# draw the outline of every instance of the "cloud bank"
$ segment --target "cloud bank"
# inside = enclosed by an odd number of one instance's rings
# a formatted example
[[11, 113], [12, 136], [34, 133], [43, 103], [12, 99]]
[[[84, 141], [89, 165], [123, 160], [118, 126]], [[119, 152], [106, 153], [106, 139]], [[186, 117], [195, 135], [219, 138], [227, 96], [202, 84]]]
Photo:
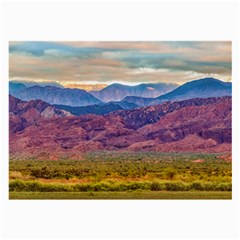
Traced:
[[114, 82], [131, 85], [135, 85], [141, 83], [172, 82], [181, 84], [187, 81], [203, 77], [212, 76], [225, 81], [231, 81], [231, 71], [232, 67], [231, 52], [231, 42], [225, 41], [205, 41], [151, 42], [146, 41], [144, 42], [9, 42], [9, 72], [10, 80], [37, 81], [56, 81], [65, 86], [72, 87], [80, 87], [89, 90], [98, 89]]

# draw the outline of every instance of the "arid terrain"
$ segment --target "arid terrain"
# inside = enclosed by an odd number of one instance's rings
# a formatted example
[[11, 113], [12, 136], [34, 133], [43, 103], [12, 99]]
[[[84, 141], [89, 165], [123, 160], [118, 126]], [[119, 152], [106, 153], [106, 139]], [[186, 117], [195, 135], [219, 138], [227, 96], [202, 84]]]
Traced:
[[223, 153], [231, 151], [231, 97], [226, 97], [199, 99], [200, 98], [173, 102], [169, 102], [155, 106], [143, 107], [131, 110], [121, 110], [113, 112], [103, 116], [92, 115], [74, 116], [63, 110], [59, 110], [40, 100], [36, 100], [25, 102], [10, 96], [10, 154], [13, 156], [19, 155], [23, 157], [28, 157], [35, 156], [40, 158], [48, 156], [55, 159], [62, 156], [77, 157], [81, 157], [81, 152], [101, 150], [136, 151], [179, 152], [190, 152]]

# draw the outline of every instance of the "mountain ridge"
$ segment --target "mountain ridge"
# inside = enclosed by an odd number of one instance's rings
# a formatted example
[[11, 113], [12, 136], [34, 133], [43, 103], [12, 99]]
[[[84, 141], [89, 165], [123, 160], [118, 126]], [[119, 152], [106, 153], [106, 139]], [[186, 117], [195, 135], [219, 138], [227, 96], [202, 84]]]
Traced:
[[16, 84], [23, 84], [27, 87], [38, 86], [43, 86], [41, 87], [48, 86], [53, 86], [61, 88], [64, 88], [64, 86], [57, 82], [51, 81], [45, 82], [29, 81], [14, 80], [10, 80], [9, 83]]
[[59, 117], [72, 116], [72, 114], [64, 110], [61, 110], [52, 106], [44, 101], [40, 100], [23, 101], [10, 95], [9, 96], [9, 116], [10, 128], [9, 126], [10, 133], [22, 130], [26, 127], [30, 125], [35, 123], [37, 121], [45, 119], [57, 118]]
[[139, 106], [144, 106], [155, 105], [160, 104], [167, 101], [178, 101], [195, 98], [221, 97], [222, 96], [231, 96], [232, 94], [232, 84], [228, 82], [224, 82], [217, 79], [211, 78], [202, 78], [204, 79], [199, 79], [195, 80], [185, 83], [172, 91], [160, 96], [156, 98], [150, 98], [132, 97], [134, 96], [124, 98], [122, 101], [124, 102], [124, 101], [136, 104]]
[[101, 101], [90, 94], [84, 90], [78, 89], [60, 88], [52, 86], [33, 86], [28, 88], [24, 88], [19, 91], [12, 93], [13, 95], [14, 96], [22, 100], [26, 101], [40, 99], [51, 104], [65, 105], [74, 106], [83, 106], [97, 104], [103, 103]]
[[139, 84], [135, 86], [130, 86], [117, 83], [114, 83], [104, 88], [99, 91], [90, 91], [90, 93], [101, 100], [105, 102], [114, 101], [120, 101], [126, 97], [127, 96], [131, 96], [152, 97], [156, 97], [162, 94], [170, 91], [176, 88], [178, 84], [168, 83], [152, 83], [146, 84], [148, 83]]
[[[121, 110], [102, 116], [91, 114], [79, 116], [69, 116], [43, 117], [38, 114], [33, 120], [32, 117], [34, 111], [30, 108], [27, 115], [21, 109], [22, 105], [34, 106], [40, 109], [45, 109], [48, 104], [41, 101], [29, 102], [23, 102], [18, 99], [13, 99], [17, 103], [11, 104], [10, 115], [10, 154], [40, 158], [54, 155], [60, 158], [68, 156], [77, 156], [86, 151], [144, 151], [167, 152], [231, 152], [231, 124], [232, 98], [227, 96], [225, 97], [192, 99], [161, 104], [153, 106], [148, 106], [131, 110]], [[20, 111], [20, 115], [13, 112], [12, 107], [16, 111]], [[20, 118], [21, 122], [16, 121], [16, 117]]]

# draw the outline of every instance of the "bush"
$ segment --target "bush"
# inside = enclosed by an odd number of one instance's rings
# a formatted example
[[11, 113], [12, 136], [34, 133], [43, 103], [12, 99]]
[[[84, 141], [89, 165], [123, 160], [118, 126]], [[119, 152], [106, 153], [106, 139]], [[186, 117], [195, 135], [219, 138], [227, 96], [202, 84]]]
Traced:
[[25, 191], [33, 192], [40, 191], [41, 191], [41, 183], [32, 181], [28, 182], [25, 182]]
[[152, 182], [150, 186], [150, 189], [153, 191], [158, 191], [166, 189], [165, 188], [164, 184], [162, 183], [156, 182]]
[[102, 183], [97, 183], [92, 186], [92, 191], [109, 191], [110, 187], [110, 185], [104, 182]]
[[186, 185], [182, 182], [166, 182], [165, 185], [166, 190], [169, 191], [185, 191], [186, 189]]
[[90, 189], [89, 184], [75, 184], [72, 186], [73, 190], [73, 191], [78, 192], [85, 192], [90, 191]]
[[40, 192], [71, 192], [72, 190], [72, 186], [67, 184], [61, 184], [51, 183], [49, 184], [40, 184], [39, 189]]
[[232, 191], [232, 184], [230, 183], [221, 183], [217, 185], [216, 190], [221, 191]]
[[171, 168], [166, 168], [165, 170], [165, 174], [167, 178], [167, 179], [172, 180], [177, 173], [177, 171], [175, 169]]
[[205, 190], [205, 189], [202, 183], [200, 182], [194, 182], [190, 184], [190, 189], [193, 190], [202, 190], [200, 191], [204, 190]]
[[216, 191], [217, 183], [213, 182], [206, 182], [202, 185], [204, 186], [204, 190], [207, 191]]
[[114, 183], [116, 184], [112, 184], [109, 189], [109, 191], [127, 191], [129, 189], [127, 185], [124, 183]]
[[63, 184], [51, 183], [45, 184], [47, 183], [42, 183], [35, 181], [27, 181], [13, 180], [15, 181], [10, 181], [9, 187], [9, 191], [17, 191], [22, 192], [20, 191], [31, 192], [61, 192], [72, 191], [72, 186], [69, 184]]
[[9, 190], [10, 192], [15, 191], [24, 191], [25, 189], [25, 183], [23, 181], [17, 180], [13, 180], [15, 181], [10, 181], [9, 186]]

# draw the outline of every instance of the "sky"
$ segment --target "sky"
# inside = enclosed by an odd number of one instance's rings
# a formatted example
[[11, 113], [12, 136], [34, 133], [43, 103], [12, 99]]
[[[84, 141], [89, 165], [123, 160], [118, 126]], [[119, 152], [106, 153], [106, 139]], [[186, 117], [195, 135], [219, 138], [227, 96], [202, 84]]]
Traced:
[[213, 77], [225, 81], [231, 81], [231, 70], [232, 66], [231, 53], [231, 42], [227, 41], [164, 41], [154, 42], [148, 41], [136, 42], [104, 42], [100, 41], [88, 42], [79, 41], [63, 42], [32, 42], [28, 41], [20, 42], [9, 42], [9, 79], [23, 81], [53, 82], [54, 81], [61, 84], [65, 87], [80, 88], [87, 90], [98, 90], [113, 83], [119, 83], [129, 85], [136, 85], [142, 83], [156, 83], [161, 82], [182, 84], [189, 81], [206, 77]]

